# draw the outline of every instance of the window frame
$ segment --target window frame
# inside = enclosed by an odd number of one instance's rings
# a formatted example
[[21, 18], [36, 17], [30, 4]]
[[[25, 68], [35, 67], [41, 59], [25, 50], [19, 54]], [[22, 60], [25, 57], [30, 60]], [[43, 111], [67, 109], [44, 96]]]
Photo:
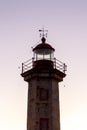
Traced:
[[46, 122], [46, 129], [44, 130], [49, 130], [49, 119], [47, 118], [40, 118], [40, 130], [43, 130], [43, 125], [42, 124], [45, 120]]
[[[47, 101], [49, 97], [49, 93], [48, 89], [40, 88], [39, 93], [39, 99], [42, 101]], [[43, 97], [43, 93], [46, 93], [45, 97], [44, 95]]]

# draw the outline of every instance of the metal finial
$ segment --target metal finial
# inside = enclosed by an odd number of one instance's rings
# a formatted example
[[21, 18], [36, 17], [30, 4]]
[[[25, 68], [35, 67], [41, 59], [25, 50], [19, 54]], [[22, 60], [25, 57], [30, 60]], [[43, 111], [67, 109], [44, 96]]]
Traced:
[[[40, 30], [39, 29], [40, 35], [40, 37], [47, 37], [47, 34], [48, 30], [45, 30], [44, 27]], [[46, 32], [46, 33], [45, 34], [45, 32]]]

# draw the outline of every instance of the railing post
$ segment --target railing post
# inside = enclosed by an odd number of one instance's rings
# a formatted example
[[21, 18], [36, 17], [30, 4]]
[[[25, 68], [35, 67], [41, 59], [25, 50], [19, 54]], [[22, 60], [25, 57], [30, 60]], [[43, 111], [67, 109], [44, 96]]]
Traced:
[[64, 74], [67, 69], [67, 67], [65, 63], [64, 64]]
[[32, 69], [34, 66], [34, 56], [32, 59]]
[[54, 69], [56, 69], [56, 58], [54, 58]]
[[23, 62], [22, 64], [22, 74], [23, 72]]

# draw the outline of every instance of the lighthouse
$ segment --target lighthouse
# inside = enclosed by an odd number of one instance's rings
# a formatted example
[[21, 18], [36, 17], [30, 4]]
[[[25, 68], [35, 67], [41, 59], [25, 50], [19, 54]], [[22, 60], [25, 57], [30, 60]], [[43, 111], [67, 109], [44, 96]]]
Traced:
[[59, 93], [59, 82], [62, 82], [64, 77], [67, 75], [65, 73], [66, 69], [66, 64], [56, 59], [54, 56], [55, 49], [48, 43], [46, 42], [45, 31], [44, 29], [43, 29], [39, 31], [43, 32], [41, 34], [41, 42], [32, 49], [33, 53], [33, 55], [31, 59], [23, 63], [22, 64], [22, 71], [21, 75], [28, 84], [28, 92], [27, 111], [27, 130], [60, 130], [60, 112]]

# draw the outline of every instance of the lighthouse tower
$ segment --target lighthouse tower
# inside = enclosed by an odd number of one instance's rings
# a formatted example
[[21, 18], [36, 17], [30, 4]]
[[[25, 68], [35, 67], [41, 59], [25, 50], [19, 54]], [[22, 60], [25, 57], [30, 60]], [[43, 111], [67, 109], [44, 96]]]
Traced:
[[66, 66], [66, 65], [60, 61], [55, 58], [54, 57], [54, 53], [55, 49], [49, 44], [46, 41], [45, 35], [44, 32], [46, 30], [42, 29], [44, 30], [39, 30], [42, 31], [41, 40], [41, 42], [31, 51], [33, 51], [33, 55], [32, 59], [26, 62], [22, 63], [22, 72], [21, 76], [25, 79], [23, 80], [28, 82], [28, 95], [27, 114], [27, 130], [60, 130], [60, 114], [59, 95], [59, 82], [63, 81], [63, 78], [67, 75], [65, 74]]

